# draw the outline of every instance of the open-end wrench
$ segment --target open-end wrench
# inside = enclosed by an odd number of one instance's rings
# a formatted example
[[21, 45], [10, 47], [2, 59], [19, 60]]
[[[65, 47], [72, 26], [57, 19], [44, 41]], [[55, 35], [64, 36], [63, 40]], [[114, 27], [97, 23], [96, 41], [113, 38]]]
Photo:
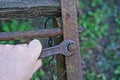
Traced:
[[43, 58], [54, 55], [61, 54], [67, 56], [69, 56], [73, 54], [77, 47], [77, 44], [72, 40], [66, 39], [68, 40], [65, 40], [61, 43], [59, 45], [48, 48], [43, 49], [41, 54], [39, 58]]

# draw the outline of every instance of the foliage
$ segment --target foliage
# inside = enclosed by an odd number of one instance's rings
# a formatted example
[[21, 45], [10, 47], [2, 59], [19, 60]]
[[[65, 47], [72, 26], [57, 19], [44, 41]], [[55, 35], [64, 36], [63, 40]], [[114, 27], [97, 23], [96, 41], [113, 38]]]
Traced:
[[[78, 24], [84, 26], [82, 27], [86, 30], [80, 35], [80, 39], [82, 40], [81, 49], [81, 51], [86, 51], [82, 49], [84, 49], [93, 48], [97, 45], [97, 40], [99, 40], [105, 36], [107, 35], [108, 23], [107, 24], [106, 20], [109, 15], [107, 13], [106, 15], [106, 10], [101, 10], [101, 8], [98, 8], [100, 7], [94, 9], [93, 11], [92, 8], [97, 6], [99, 5], [103, 6], [104, 4], [102, 0], [91, 0], [93, 1], [89, 3], [89, 1], [86, 1], [80, 0], [80, 5], [83, 5], [81, 6], [85, 12], [84, 11], [81, 18], [78, 18]], [[89, 6], [91, 8], [90, 10], [85, 8]]]
[[[1, 32], [11, 32], [18, 31], [31, 30], [32, 28], [30, 24], [30, 20], [29, 22], [27, 21], [18, 21], [14, 19], [14, 20], [7, 22], [3, 21], [1, 24], [0, 29]], [[7, 44], [5, 43], [13, 44], [16, 42], [13, 40], [9, 40], [11, 41], [0, 41], [1, 44]]]
[[83, 74], [84, 72], [84, 80], [120, 80], [120, 76], [119, 78], [120, 72], [120, 65], [119, 61], [120, 51], [120, 45], [119, 47], [120, 41], [120, 16], [119, 9], [120, 9], [117, 4], [119, 2], [112, 0], [108, 1], [102, 0], [79, 0], [79, 4], [83, 12], [82, 17], [79, 17], [78, 20], [78, 24], [84, 26], [82, 27], [86, 30], [80, 35], [81, 47], [81, 51], [82, 57], [84, 61], [83, 66], [84, 66], [83, 70], [84, 68]]
[[4, 21], [2, 22], [0, 31], [4, 32], [17, 31], [21, 31], [33, 29], [32, 28], [30, 24], [32, 22], [28, 21], [30, 22], [26, 21], [18, 21], [14, 19], [15, 20], [13, 20], [10, 22], [6, 22]]
[[45, 74], [43, 70], [38, 70], [35, 74], [34, 72], [33, 78], [32, 76], [31, 80], [40, 80], [40, 78], [42, 78]]

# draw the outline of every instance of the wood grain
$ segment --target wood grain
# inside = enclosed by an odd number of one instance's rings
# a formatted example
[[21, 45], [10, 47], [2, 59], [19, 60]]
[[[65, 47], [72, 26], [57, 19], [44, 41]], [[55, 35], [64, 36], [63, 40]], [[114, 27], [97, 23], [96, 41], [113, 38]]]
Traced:
[[61, 11], [60, 8], [60, 4], [59, 0], [0, 0], [0, 19], [4, 19], [8, 18], [6, 19], [15, 18], [30, 18], [34, 17], [47, 16], [60, 16]]

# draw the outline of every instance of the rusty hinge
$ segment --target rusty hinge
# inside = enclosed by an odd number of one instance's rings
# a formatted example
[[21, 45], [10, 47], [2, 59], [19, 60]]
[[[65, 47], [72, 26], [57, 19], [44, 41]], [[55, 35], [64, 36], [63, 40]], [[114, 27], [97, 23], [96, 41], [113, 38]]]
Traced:
[[42, 52], [39, 58], [42, 58], [54, 55], [59, 54], [66, 55], [64, 56], [69, 56], [73, 54], [74, 54], [74, 52], [77, 48], [77, 43], [76, 45], [75, 41], [67, 39], [65, 40], [61, 43], [59, 45], [48, 48], [42, 50]]

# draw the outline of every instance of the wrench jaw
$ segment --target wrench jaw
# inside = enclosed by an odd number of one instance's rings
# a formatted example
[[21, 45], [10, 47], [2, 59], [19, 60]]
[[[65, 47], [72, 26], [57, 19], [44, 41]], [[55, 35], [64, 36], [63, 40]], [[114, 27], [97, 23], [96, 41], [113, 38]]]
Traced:
[[70, 56], [74, 54], [74, 51], [77, 49], [71, 50], [70, 48], [75, 46], [72, 45], [76, 45], [77, 46], [75, 42], [75, 41], [67, 39], [65, 41], [64, 39], [64, 44], [62, 43], [63, 44], [62, 47], [63, 53], [62, 54], [66, 56]]
[[65, 56], [70, 56], [74, 54], [74, 52], [77, 48], [77, 43], [76, 45], [75, 41], [67, 39], [63, 41], [63, 42], [56, 46], [47, 48], [42, 50], [42, 52], [38, 59], [41, 58], [49, 57], [50, 56], [54, 55], [61, 54]]

